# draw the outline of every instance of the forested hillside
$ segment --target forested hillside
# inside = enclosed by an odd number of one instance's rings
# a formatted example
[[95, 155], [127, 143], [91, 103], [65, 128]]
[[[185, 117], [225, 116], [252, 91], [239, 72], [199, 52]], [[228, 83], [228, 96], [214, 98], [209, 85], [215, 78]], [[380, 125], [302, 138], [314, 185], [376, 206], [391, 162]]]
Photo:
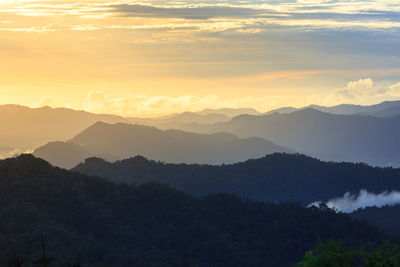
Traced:
[[29, 155], [22, 155], [18, 157], [0, 161], [0, 223], [2, 231], [10, 241], [9, 246], [3, 234], [0, 239], [0, 266], [7, 266], [7, 262], [15, 261], [11, 248], [19, 259], [23, 260], [25, 266], [31, 266], [32, 262], [42, 259], [41, 234], [44, 238], [47, 259], [55, 266], [101, 266], [280, 266], [288, 266], [301, 259], [305, 252], [315, 246], [318, 240], [343, 239], [349, 245], [358, 245], [367, 241], [379, 241], [388, 237], [376, 228], [360, 222], [352, 221], [348, 215], [336, 213], [328, 209], [304, 208], [298, 204], [290, 203], [277, 204], [253, 202], [225, 194], [213, 194], [200, 199], [159, 184], [152, 183], [136, 186], [123, 184], [119, 185], [100, 178], [87, 176], [53, 167], [48, 163]]
[[100, 176], [116, 182], [133, 183], [139, 184], [154, 181], [170, 185], [180, 190], [199, 196], [203, 196], [207, 194], [221, 192], [232, 193], [255, 200], [266, 201], [296, 201], [306, 205], [316, 201], [325, 201], [341, 196], [347, 192], [356, 194], [363, 188], [370, 192], [379, 193], [386, 190], [400, 190], [400, 169], [371, 167], [365, 164], [344, 163], [324, 162], [304, 155], [294, 154], [275, 153], [264, 157], [235, 164], [216, 166], [205, 165], [169, 164], [148, 160], [140, 156], [112, 163], [107, 162], [101, 159], [93, 158], [87, 160], [72, 170], [86, 174]]

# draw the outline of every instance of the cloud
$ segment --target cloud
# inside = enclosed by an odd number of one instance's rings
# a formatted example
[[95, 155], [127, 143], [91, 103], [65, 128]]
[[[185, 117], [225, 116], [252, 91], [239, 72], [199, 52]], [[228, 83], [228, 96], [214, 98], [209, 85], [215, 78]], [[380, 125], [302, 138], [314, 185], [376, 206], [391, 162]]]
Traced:
[[44, 106], [54, 107], [55, 105], [55, 101], [53, 97], [49, 96], [45, 96], [43, 97], [37, 102], [31, 105], [33, 107], [46, 107]]
[[346, 87], [335, 91], [334, 93], [338, 96], [343, 99], [352, 100], [365, 100], [374, 97], [387, 98], [400, 97], [400, 83], [393, 84], [391, 85], [386, 82], [382, 82], [376, 83], [370, 78], [366, 78], [364, 79], [360, 79], [356, 81], [352, 81], [348, 83]]
[[200, 20], [215, 18], [245, 18], [252, 17], [266, 13], [268, 11], [274, 13], [276, 12], [272, 10], [263, 10], [244, 7], [220, 6], [184, 6], [180, 7], [160, 6], [143, 5], [135, 4], [122, 4], [116, 5], [109, 6], [113, 9], [110, 11], [120, 13], [124, 16], [139, 17], [164, 18], [178, 18]]
[[88, 94], [88, 95], [84, 102], [84, 106], [85, 110], [93, 112], [100, 112], [104, 110], [108, 105], [109, 100], [108, 99], [106, 95], [101, 91], [91, 90]]
[[353, 99], [360, 96], [373, 94], [374, 84], [373, 80], [371, 78], [367, 78], [365, 79], [361, 79], [357, 81], [355, 81], [349, 82], [345, 88], [337, 92], [340, 95], [346, 98]]
[[0, 31], [20, 32], [31, 32], [40, 33], [53, 32], [57, 31], [54, 27], [53, 28], [54, 24], [51, 24], [49, 25], [36, 27], [32, 27], [20, 28], [19, 27], [15, 28], [9, 28], [11, 27], [5, 28], [0, 28]]
[[395, 84], [394, 84], [390, 86], [389, 85], [390, 91], [390, 93], [395, 96], [398, 97], [400, 97], [400, 82], [399, 82]]
[[[349, 213], [360, 208], [369, 207], [374, 207], [372, 206], [381, 207], [387, 205], [395, 205], [400, 203], [400, 191], [390, 191], [392, 192], [385, 191], [379, 194], [371, 193], [364, 189], [361, 189], [358, 195], [351, 195], [349, 192], [345, 193], [343, 197], [332, 199], [325, 203], [328, 207], [339, 211]], [[322, 202], [314, 202], [308, 206], [319, 206]]]
[[295, 96], [289, 95], [269, 95], [258, 97], [246, 96], [248, 97], [237, 97], [229, 99], [223, 99], [216, 95], [195, 96], [191, 95], [187, 95], [178, 97], [160, 96], [129, 95], [124, 97], [109, 97], [103, 91], [91, 90], [84, 101], [84, 109], [89, 112], [98, 113], [107, 113], [116, 114], [127, 117], [141, 116], [142, 117], [163, 115], [188, 111], [194, 112], [202, 110], [206, 108], [246, 108], [251, 107], [262, 110], [268, 110], [274, 108], [280, 107], [280, 103], [284, 102], [288, 99], [296, 98]]
[[165, 114], [177, 112], [184, 110], [196, 111], [205, 107], [213, 106], [217, 105], [218, 96], [213, 95], [209, 95], [201, 97], [188, 95], [179, 97], [157, 96], [129, 95], [125, 97], [121, 97], [111, 98], [101, 91], [91, 90], [84, 102], [84, 109], [90, 112], [101, 113], [111, 112], [109, 113], [120, 114], [126, 116], [147, 116]]

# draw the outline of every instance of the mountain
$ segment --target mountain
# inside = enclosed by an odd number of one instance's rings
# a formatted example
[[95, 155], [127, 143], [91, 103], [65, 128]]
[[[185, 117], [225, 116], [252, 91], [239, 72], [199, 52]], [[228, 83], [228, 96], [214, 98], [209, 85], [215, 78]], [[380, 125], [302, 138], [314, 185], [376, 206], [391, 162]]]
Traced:
[[[391, 117], [398, 116], [400, 113], [400, 104], [399, 106], [391, 107], [381, 110], [375, 112], [367, 113], [367, 115], [378, 117]], [[359, 114], [363, 114], [365, 113], [361, 113]]]
[[328, 107], [312, 105], [308, 107], [324, 112], [340, 115], [351, 115], [358, 114], [375, 116], [384, 117], [391, 116], [400, 115], [400, 101], [386, 101], [381, 103], [373, 105], [365, 106], [360, 105], [344, 104]]
[[79, 145], [74, 143], [68, 142], [63, 142], [58, 141], [54, 142], [50, 142], [45, 145], [38, 148], [32, 153], [37, 157], [45, 159], [51, 159], [51, 163], [57, 166], [62, 166], [66, 168], [70, 168], [74, 166], [78, 163], [83, 159], [90, 157], [92, 154]]
[[264, 115], [267, 115], [275, 113], [284, 114], [291, 113], [298, 110], [297, 108], [289, 107], [283, 107], [281, 108], [280, 108], [272, 110], [269, 111], [264, 113]]
[[362, 208], [355, 211], [350, 214], [351, 217], [358, 220], [363, 220], [384, 230], [388, 233], [400, 236], [400, 205], [377, 207], [372, 207]]
[[[354, 221], [346, 214], [338, 214], [328, 209], [304, 208], [294, 203], [284, 203], [278, 204], [253, 202], [225, 194], [215, 194], [199, 199], [162, 185], [152, 183], [139, 186], [115, 184], [100, 178], [88, 176], [53, 167], [49, 163], [29, 155], [21, 156], [0, 161], [0, 218], [2, 235], [0, 241], [0, 266], [16, 266], [16, 258], [23, 260], [23, 266], [43, 266], [39, 263], [49, 259], [47, 266], [111, 266], [115, 267], [132, 266], [267, 266], [275, 267], [292, 266], [309, 250], [315, 246], [317, 242], [332, 239], [340, 239], [350, 246], [357, 246], [368, 241], [378, 242], [389, 238], [375, 227], [362, 222]], [[43, 258], [41, 235], [46, 249], [46, 258]]]
[[153, 118], [128, 118], [129, 122], [143, 125], [152, 126], [156, 127], [160, 129], [178, 129], [193, 124], [211, 124], [219, 122], [227, 121], [233, 117], [244, 114], [257, 115], [262, 114], [254, 109], [248, 108], [222, 108], [220, 109], [205, 109], [201, 111], [197, 112], [187, 112], [172, 114], [167, 115]]
[[377, 193], [387, 190], [400, 190], [400, 169], [370, 167], [364, 164], [324, 162], [307, 156], [295, 154], [282, 154], [276, 153], [262, 158], [229, 165], [215, 166], [203, 165], [167, 164], [148, 160], [140, 156], [112, 163], [96, 158], [88, 159], [71, 170], [85, 174], [100, 176], [115, 182], [120, 182], [132, 184], [140, 184], [153, 181], [168, 185], [188, 193], [199, 196], [220, 192], [233, 193], [239, 196], [259, 201], [295, 201], [307, 205], [316, 201], [326, 201], [343, 195], [347, 192], [355, 194], [362, 189]]
[[[285, 107], [269, 111], [264, 113], [266, 115], [277, 113], [281, 114], [290, 113], [304, 109], [311, 108], [322, 112], [329, 113], [337, 115], [359, 115], [379, 117], [390, 117], [400, 115], [400, 101], [386, 101], [381, 103], [367, 106], [350, 104], [342, 104], [333, 106], [329, 106], [311, 105], [301, 108]], [[256, 113], [252, 115], [257, 115]]]
[[251, 158], [255, 158], [275, 152], [288, 152], [289, 150], [261, 138], [251, 138], [241, 139], [231, 134], [226, 133], [206, 134], [199, 134], [191, 133], [175, 130], [168, 130], [164, 131], [153, 127], [120, 123], [114, 124], [109, 124], [101, 122], [97, 122], [67, 142], [63, 143], [57, 143], [57, 146], [51, 143], [37, 149], [32, 154], [43, 158], [56, 165], [67, 168], [71, 168], [88, 157], [86, 151], [91, 155], [101, 157], [110, 160], [121, 159], [131, 157], [139, 154], [157, 160], [175, 163], [183, 163], [217, 164], [237, 162]]
[[228, 108], [212, 109], [208, 108], [201, 111], [197, 112], [197, 114], [202, 115], [216, 114], [220, 114], [224, 115], [228, 117], [233, 117], [244, 114], [255, 115], [260, 115], [261, 113], [254, 109], [250, 108]]
[[400, 142], [398, 142], [400, 134], [400, 116], [385, 118], [357, 115], [336, 115], [319, 111], [311, 108], [301, 110], [287, 114], [274, 114], [259, 116], [245, 115], [237, 116], [229, 121], [208, 125], [197, 124], [190, 127], [192, 131], [204, 133], [229, 132], [242, 138], [255, 137], [260, 137], [302, 153], [308, 154], [326, 160], [361, 162], [373, 165], [386, 166], [391, 165], [400, 167]]
[[16, 105], [0, 105], [0, 146], [8, 146], [18, 150], [22, 149], [27, 150], [44, 144], [50, 141], [63, 140], [68, 140], [97, 121], [102, 121], [112, 123], [127, 121], [124, 118], [112, 115], [106, 115], [96, 114], [64, 108], [52, 108], [48, 107], [36, 108], [32, 108]]
[[206, 124], [210, 124], [220, 122], [227, 121], [231, 118], [222, 114], [213, 113], [205, 114], [199, 114], [191, 112], [183, 112], [185, 113], [175, 114], [169, 115], [156, 118], [128, 118], [129, 122], [132, 123], [156, 127], [160, 129], [170, 129], [179, 128], [183, 125], [195, 123]]

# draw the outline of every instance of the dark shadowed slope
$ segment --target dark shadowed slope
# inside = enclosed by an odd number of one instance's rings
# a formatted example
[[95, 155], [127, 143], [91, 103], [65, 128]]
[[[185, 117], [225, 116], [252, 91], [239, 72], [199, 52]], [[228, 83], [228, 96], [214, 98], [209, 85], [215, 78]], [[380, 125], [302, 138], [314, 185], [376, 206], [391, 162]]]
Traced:
[[[78, 146], [80, 146], [76, 154], [71, 153], [67, 154], [62, 153], [63, 148], [57, 148], [48, 144], [34, 151], [34, 154], [43, 158], [54, 164], [64, 167], [72, 167], [71, 162], [78, 163], [86, 158], [81, 151], [88, 151], [92, 156], [97, 156], [111, 160], [127, 158], [139, 154], [152, 159], [176, 163], [201, 163], [216, 164], [237, 162], [252, 158], [257, 158], [275, 152], [287, 152], [289, 150], [261, 138], [251, 138], [241, 139], [231, 134], [226, 133], [208, 134], [199, 134], [191, 133], [175, 130], [167, 130], [165, 131], [152, 127], [119, 123], [117, 124], [110, 124], [98, 122], [88, 128], [68, 142], [62, 145], [69, 151], [73, 151]], [[66, 148], [70, 146], [74, 148]]]
[[391, 234], [394, 234], [400, 236], [400, 204], [392, 206], [374, 207], [370, 207], [359, 209], [351, 213], [350, 216], [355, 219], [364, 220], [371, 224], [375, 225], [380, 228]]
[[400, 166], [400, 116], [388, 118], [381, 118], [357, 115], [334, 115], [309, 108], [288, 114], [274, 114], [262, 116], [241, 115], [227, 122], [210, 125], [198, 125], [190, 128], [195, 131], [204, 133], [221, 132], [229, 132], [243, 138], [254, 136], [261, 137], [297, 151], [315, 156], [325, 160], [346, 161], [363, 162], [374, 165], [386, 166], [391, 165]]
[[[52, 167], [46, 162], [28, 155], [23, 155], [16, 158], [0, 161], [0, 220], [2, 229], [7, 235], [16, 254], [24, 260], [24, 266], [32, 266], [32, 262], [39, 259], [42, 255], [40, 237], [42, 233], [46, 244], [46, 253], [52, 266], [82, 266], [86, 267], [103, 266], [123, 267], [128, 266], [258, 266], [284, 267], [290, 266], [301, 258], [305, 252], [315, 246], [318, 240], [342, 239], [349, 244], [359, 245], [367, 241], [377, 241], [387, 238], [379, 230], [364, 223], [352, 221], [348, 215], [335, 213], [329, 210], [306, 209], [297, 204], [267, 204], [245, 201], [233, 196], [222, 194], [212, 195], [199, 199], [167, 187], [156, 184], [146, 184], [138, 187], [126, 185], [117, 185], [100, 178], [87, 176]], [[10, 266], [5, 263], [11, 259], [11, 253], [2, 234], [0, 241], [0, 266]]]
[[201, 196], [210, 193], [221, 192], [232, 193], [255, 200], [266, 201], [298, 201], [305, 205], [320, 200], [324, 201], [341, 196], [347, 192], [358, 193], [360, 189], [366, 189], [370, 192], [380, 193], [385, 190], [391, 190], [400, 189], [400, 169], [384, 168], [375, 168], [362, 164], [324, 162], [302, 155], [274, 154], [258, 159], [230, 165], [217, 166], [174, 164], [166, 164], [148, 160], [142, 157], [137, 157], [113, 163], [109, 163], [101, 159], [89, 159], [72, 170], [86, 174], [101, 176], [117, 182], [135, 183], [139, 184], [152, 181], [168, 184], [178, 189], [192, 194]]
[[127, 121], [123, 118], [118, 116], [94, 114], [82, 111], [78, 111], [64, 108], [52, 108], [48, 107], [38, 108], [32, 108], [15, 105], [0, 105], [0, 146], [8, 146], [16, 148], [33, 148], [51, 141], [55, 141], [59, 140], [63, 141], [71, 138], [97, 121], [103, 121], [113, 123]]

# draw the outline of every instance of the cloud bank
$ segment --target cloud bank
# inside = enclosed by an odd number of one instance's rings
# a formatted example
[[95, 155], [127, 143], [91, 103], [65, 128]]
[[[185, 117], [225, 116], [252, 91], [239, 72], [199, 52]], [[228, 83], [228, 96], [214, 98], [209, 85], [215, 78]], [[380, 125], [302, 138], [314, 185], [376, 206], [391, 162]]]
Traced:
[[[379, 194], [371, 193], [364, 189], [361, 189], [358, 195], [353, 195], [348, 192], [342, 197], [336, 198], [330, 200], [325, 203], [328, 207], [342, 212], [349, 213], [356, 210], [360, 208], [371, 207], [375, 206], [380, 207], [388, 205], [395, 205], [400, 203], [400, 191], [390, 191], [392, 192], [385, 191]], [[311, 204], [308, 206], [318, 206], [323, 203], [319, 201]]]
[[393, 98], [395, 99], [400, 97], [400, 83], [390, 84], [386, 82], [376, 82], [371, 78], [364, 78], [357, 80], [348, 82], [346, 87], [335, 91], [335, 94], [343, 100], [360, 100], [370, 98], [377, 98], [382, 97], [385, 99], [389, 99]]

